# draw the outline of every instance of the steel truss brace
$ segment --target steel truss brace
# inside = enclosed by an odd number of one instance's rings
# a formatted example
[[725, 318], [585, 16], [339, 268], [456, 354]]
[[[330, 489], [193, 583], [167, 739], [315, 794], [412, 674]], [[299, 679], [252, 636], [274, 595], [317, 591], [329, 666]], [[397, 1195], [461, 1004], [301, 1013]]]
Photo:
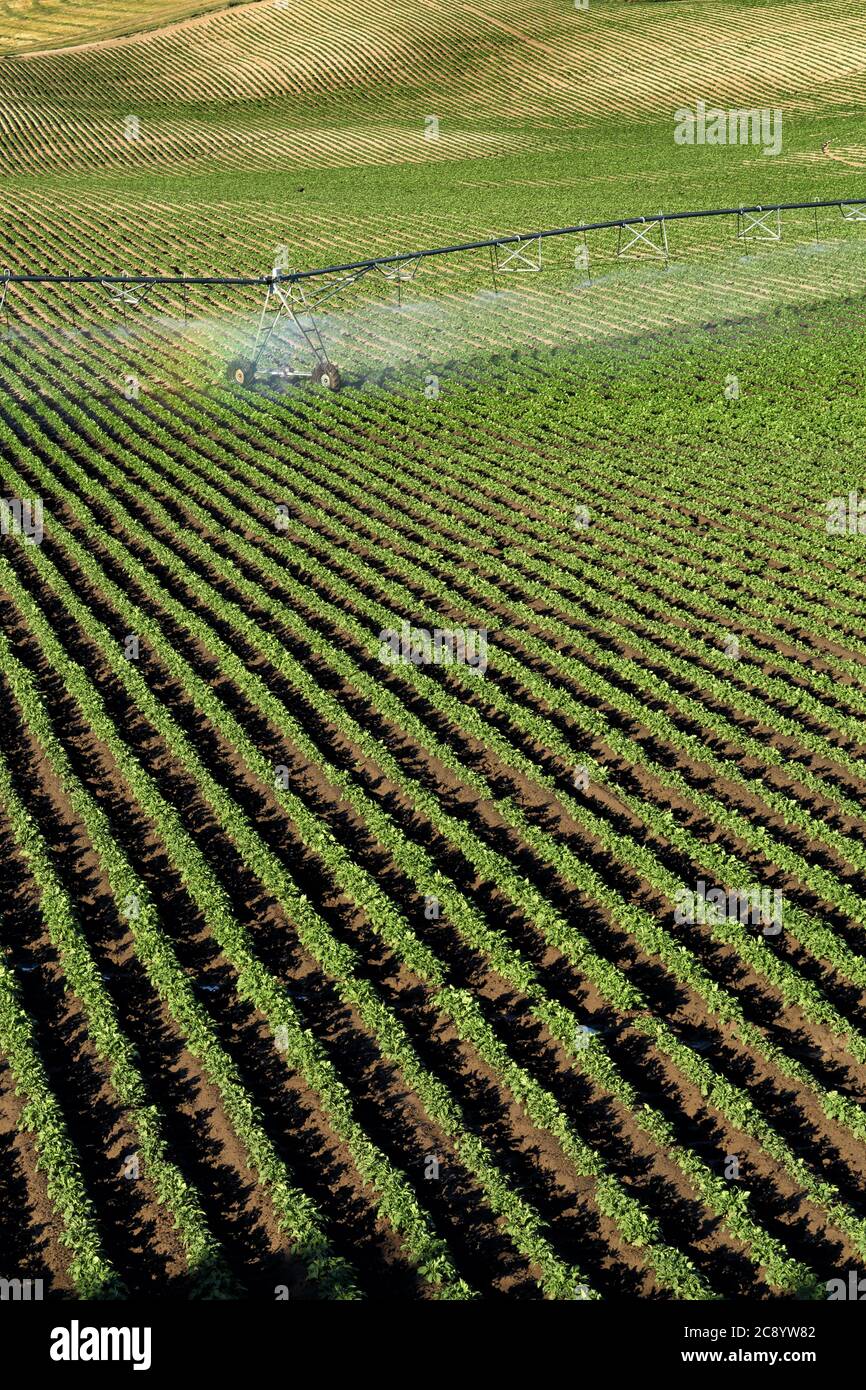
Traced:
[[393, 265], [379, 265], [375, 267], [386, 280], [398, 283], [412, 281], [415, 277], [420, 264], [420, 257], [411, 261]]
[[[781, 241], [782, 235], [780, 209], [770, 209], [765, 212], [759, 208], [757, 212], [738, 210], [738, 219], [737, 236], [744, 241], [761, 241], [777, 243]], [[768, 225], [768, 220], [775, 215], [775, 226]]]
[[844, 220], [852, 222], [862, 222], [866, 221], [866, 208], [862, 207], [840, 205], [840, 209]]
[[0, 312], [3, 316], [5, 321], [5, 337], [8, 339], [11, 335], [9, 316], [9, 306], [7, 302], [7, 296], [9, 285], [9, 276], [12, 274], [9, 268], [5, 267], [3, 273], [2, 279], [0, 279]]
[[106, 281], [100, 281], [101, 287], [106, 290], [111, 303], [123, 306], [138, 307], [143, 303], [154, 288], [154, 284], [136, 284], [127, 286], [120, 283], [113, 283]]
[[420, 257], [410, 261], [405, 261], [395, 265], [379, 265], [375, 267], [385, 280], [395, 284], [397, 289], [398, 308], [402, 306], [402, 285], [415, 279], [420, 263]]
[[[663, 257], [665, 263], [669, 265], [669, 253], [666, 228], [664, 215], [660, 213], [657, 218], [641, 219], [642, 225], [624, 227], [621, 223], [618, 228], [617, 257], [621, 258], [629, 254], [633, 247], [640, 245], [640, 249], [647, 249], [651, 254]], [[629, 240], [623, 245], [623, 231], [628, 231]], [[658, 240], [653, 240], [653, 232], [657, 232]]]
[[[293, 323], [305, 340], [311, 352], [319, 364], [327, 364], [328, 356], [313, 310], [320, 303], [346, 284], [358, 279], [360, 275], [348, 277], [317, 297], [311, 305], [302, 286], [288, 279], [284, 286], [278, 273], [268, 283], [253, 352], [253, 361], [257, 366], [268, 348], [280, 321], [286, 317]], [[302, 318], [308, 319], [309, 327], [302, 322]]]
[[[495, 243], [491, 248], [494, 274], [499, 271], [508, 273], [525, 272], [540, 272], [542, 268], [542, 246], [541, 237], [524, 242], [518, 241], [517, 246], [510, 243]], [[524, 245], [529, 248], [528, 252], [523, 250]]]
[[[420, 264], [420, 256], [412, 261], [395, 266], [386, 266], [375, 264], [361, 268], [353, 273], [345, 275], [320, 289], [309, 286], [307, 288], [288, 277], [286, 282], [289, 286], [289, 295], [291, 299], [302, 304], [307, 316], [312, 319], [312, 310], [325, 303], [337, 294], [375, 271], [390, 283], [396, 284], [400, 301], [402, 285], [414, 279]], [[280, 279], [279, 275], [275, 273], [275, 281]], [[302, 333], [304, 328], [299, 323]]]

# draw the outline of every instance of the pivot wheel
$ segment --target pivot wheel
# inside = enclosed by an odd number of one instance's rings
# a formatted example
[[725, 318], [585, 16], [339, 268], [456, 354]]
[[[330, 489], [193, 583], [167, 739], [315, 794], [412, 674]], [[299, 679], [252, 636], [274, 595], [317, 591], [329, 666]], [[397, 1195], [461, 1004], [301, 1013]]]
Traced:
[[234, 359], [227, 366], [227, 377], [229, 381], [239, 386], [250, 387], [254, 382], [256, 371], [255, 364], [247, 359]]
[[341, 386], [341, 378], [338, 368], [332, 363], [325, 361], [317, 365], [311, 375], [311, 383], [336, 392]]

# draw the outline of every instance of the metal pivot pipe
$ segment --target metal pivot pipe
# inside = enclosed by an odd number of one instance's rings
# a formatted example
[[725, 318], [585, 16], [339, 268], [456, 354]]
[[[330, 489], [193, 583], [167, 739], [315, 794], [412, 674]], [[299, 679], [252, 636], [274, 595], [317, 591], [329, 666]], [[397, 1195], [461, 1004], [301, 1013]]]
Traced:
[[786, 211], [828, 208], [851, 209], [848, 220], [866, 220], [866, 212], [855, 211], [866, 208], [866, 199], [836, 199], [819, 201], [733, 207], [641, 215], [496, 237], [299, 271], [256, 276], [186, 276], [78, 274], [66, 275], [4, 272], [0, 279], [0, 284], [90, 284], [106, 286], [157, 285], [246, 287], [272, 285], [279, 281], [292, 284], [334, 274], [351, 275], [380, 267], [395, 266], [409, 262], [489, 248], [493, 257], [497, 248], [529, 241], [541, 242], [552, 237], [583, 235], [592, 231], [614, 229], [622, 230], [652, 223], [664, 224], [679, 221], [749, 214], [764, 215]]

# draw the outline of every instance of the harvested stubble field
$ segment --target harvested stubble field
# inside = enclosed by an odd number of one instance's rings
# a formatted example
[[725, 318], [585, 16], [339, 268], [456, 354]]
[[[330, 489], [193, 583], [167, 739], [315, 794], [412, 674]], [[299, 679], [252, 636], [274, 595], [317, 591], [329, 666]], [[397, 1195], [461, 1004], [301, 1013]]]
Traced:
[[[857, 493], [866, 434], [862, 342], [866, 230], [832, 210], [789, 219], [781, 245], [738, 245], [731, 221], [671, 231], [671, 265], [619, 263], [612, 238], [592, 244], [590, 280], [553, 249], [542, 274], [492, 288], [484, 263], [442, 263], [393, 301], [360, 287], [322, 317], [344, 365], [345, 390], [241, 390], [222, 381], [225, 360], [250, 339], [257, 305], [232, 292], [159, 295], [122, 316], [102, 292], [9, 288], [0, 358], [3, 498], [42, 500], [41, 543], [6, 524], [0, 546], [0, 1277], [43, 1279], [49, 1297], [696, 1300], [826, 1298], [828, 1282], [866, 1259], [866, 734], [863, 536], [827, 527], [827, 501]], [[420, 3], [394, 7], [241, 5], [193, 16], [194, 7], [88, 3], [1, 21], [3, 265], [15, 271], [259, 273], [282, 247], [296, 266], [649, 209], [856, 196], [863, 58], [857, 5], [847, 3], [529, 5]], [[676, 148], [669, 116], [697, 87], [724, 104], [779, 104], [787, 121], [784, 150]], [[387, 660], [387, 632], [472, 634], [474, 660]], [[720, 893], [759, 890], [775, 905], [757, 922], [727, 911]], [[425, 112], [439, 110], [443, 144], [423, 140]], [[718, 911], [682, 910], [716, 888]], [[142, 144], [123, 138], [128, 114], [140, 120]]]

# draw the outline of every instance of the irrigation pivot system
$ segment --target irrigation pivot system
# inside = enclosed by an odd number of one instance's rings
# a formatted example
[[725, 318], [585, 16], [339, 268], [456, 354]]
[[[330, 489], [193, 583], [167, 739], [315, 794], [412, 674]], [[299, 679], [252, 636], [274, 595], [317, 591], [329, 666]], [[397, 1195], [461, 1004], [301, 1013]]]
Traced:
[[[498, 274], [542, 271], [542, 245], [549, 238], [576, 237], [582, 239], [574, 260], [589, 272], [588, 233], [617, 230], [617, 258], [640, 253], [658, 257], [670, 264], [667, 224], [698, 219], [736, 217], [736, 237], [743, 242], [781, 242], [783, 212], [814, 211], [816, 242], [818, 238], [818, 211], [837, 208], [847, 222], [866, 222], [866, 199], [843, 199], [649, 214], [496, 237], [299, 271], [276, 269], [262, 276], [54, 274], [13, 273], [7, 269], [0, 274], [0, 310], [8, 313], [7, 298], [10, 285], [99, 286], [107, 292], [110, 301], [123, 309], [140, 307], [157, 286], [192, 287], [231, 287], [264, 289], [264, 300], [250, 357], [231, 360], [226, 369], [230, 381], [249, 388], [258, 380], [278, 381], [306, 378], [326, 389], [339, 390], [341, 383], [340, 371], [330, 360], [317, 317], [318, 310], [337, 294], [371, 274], [377, 274], [397, 287], [398, 302], [402, 302], [402, 285], [413, 279], [424, 260], [487, 250], [495, 289]], [[281, 320], [292, 321], [314, 362], [308, 371], [284, 363], [262, 370]]]

